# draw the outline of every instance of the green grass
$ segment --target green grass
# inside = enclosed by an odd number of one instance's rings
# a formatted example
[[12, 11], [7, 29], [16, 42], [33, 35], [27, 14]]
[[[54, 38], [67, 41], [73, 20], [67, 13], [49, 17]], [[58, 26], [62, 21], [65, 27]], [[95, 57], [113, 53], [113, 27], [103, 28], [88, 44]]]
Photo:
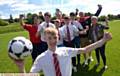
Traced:
[[[84, 68], [80, 66], [79, 66], [78, 70], [79, 69], [77, 73], [73, 73], [75, 74], [72, 76], [120, 76], [120, 59], [119, 61], [120, 55], [120, 41], [119, 43], [120, 39], [120, 21], [112, 21], [109, 23], [110, 28], [109, 32], [111, 32], [113, 37], [113, 39], [109, 42], [107, 44], [106, 49], [106, 53], [107, 61], [108, 69], [105, 71], [103, 71], [101, 70], [103, 66], [102, 60], [101, 58], [100, 66], [97, 68], [93, 66], [96, 64], [95, 52], [93, 50], [92, 55], [94, 59], [95, 60], [91, 63], [90, 63], [89, 67]], [[19, 72], [18, 69], [11, 59], [8, 56], [7, 47], [9, 40], [10, 40], [15, 37], [18, 36], [24, 36], [28, 38], [29, 37], [27, 32], [26, 31], [22, 31], [20, 32], [14, 32], [2, 34], [0, 34], [0, 71], [1, 73], [6, 72], [4, 73], [11, 72]], [[27, 57], [29, 58], [25, 59], [25, 67], [27, 71], [28, 73], [31, 67], [32, 61], [31, 62], [31, 57]], [[82, 55], [81, 56], [81, 64], [84, 60], [84, 59]]]
[[99, 67], [97, 68], [93, 66], [96, 64], [95, 51], [92, 52], [92, 56], [94, 57], [94, 62], [90, 63], [89, 67], [83, 68], [81, 66], [79, 72], [75, 73], [74, 72], [74, 76], [80, 76], [78, 75], [85, 76], [120, 76], [120, 59], [119, 61], [120, 55], [120, 41], [119, 43], [120, 39], [120, 28], [119, 30], [120, 26], [120, 20], [118, 21], [112, 21], [109, 23], [110, 29], [108, 31], [112, 33], [112, 35], [113, 39], [109, 42], [107, 44], [106, 49], [106, 53], [107, 61], [108, 69], [105, 71], [102, 70], [103, 66], [102, 59], [101, 60], [100, 64], [101, 63]]
[[[22, 32], [18, 32], [10, 33], [0, 34], [0, 55], [1, 53], [0, 58], [0, 72], [18, 72], [18, 70], [16, 66], [13, 62], [8, 56], [7, 46], [8, 46], [9, 41], [13, 38], [17, 36], [26, 36], [24, 37], [28, 38], [28, 36], [27, 32], [23, 31]], [[25, 61], [26, 64], [26, 68], [28, 72], [29, 70], [32, 62], [31, 61], [31, 57], [29, 57], [25, 60], [26, 62]]]
[[20, 28], [20, 23], [12, 23], [6, 26], [0, 26], [0, 34], [11, 32], [16, 32], [24, 30], [21, 26]]

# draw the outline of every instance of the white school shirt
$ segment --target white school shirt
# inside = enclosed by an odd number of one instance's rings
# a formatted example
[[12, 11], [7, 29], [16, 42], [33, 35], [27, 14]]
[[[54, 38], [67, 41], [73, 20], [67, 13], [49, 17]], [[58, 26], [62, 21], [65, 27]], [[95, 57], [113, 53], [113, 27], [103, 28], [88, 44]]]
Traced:
[[[70, 35], [71, 39], [70, 37], [71, 41], [75, 38], [75, 37], [79, 35], [79, 31], [77, 27], [75, 25], [71, 25], [71, 24], [70, 22], [68, 26], [70, 33]], [[64, 25], [62, 28], [64, 33], [63, 37], [64, 35], [64, 40], [67, 41], [68, 41], [67, 38], [67, 25]]]
[[[55, 70], [54, 65], [53, 58], [52, 54], [53, 56], [53, 52], [48, 49], [48, 50], [39, 55], [35, 61], [30, 71], [32, 73], [36, 73], [40, 71], [43, 71], [44, 75], [47, 76], [57, 76], [55, 74]], [[77, 55], [78, 51], [76, 50], [74, 49], [76, 48], [61, 47], [57, 47], [59, 48], [56, 48], [55, 54], [56, 52], [59, 63], [62, 76], [71, 76], [72, 74], [72, 68], [71, 57], [73, 57]]]
[[[45, 28], [47, 28], [47, 23], [46, 22], [42, 22], [39, 26], [38, 24], [38, 28], [37, 32], [40, 32], [41, 40], [45, 42], [47, 41], [45, 41], [44, 32]], [[53, 23], [49, 22], [49, 27], [51, 27], [55, 28], [55, 25]]]
[[81, 24], [82, 23], [77, 22], [79, 21], [74, 20], [70, 22], [74, 23], [72, 24], [74, 25], [81, 30], [83, 30], [83, 28]]
[[64, 33], [62, 27], [61, 27], [57, 30], [59, 30], [60, 38], [57, 43], [57, 45], [62, 45], [63, 43]]

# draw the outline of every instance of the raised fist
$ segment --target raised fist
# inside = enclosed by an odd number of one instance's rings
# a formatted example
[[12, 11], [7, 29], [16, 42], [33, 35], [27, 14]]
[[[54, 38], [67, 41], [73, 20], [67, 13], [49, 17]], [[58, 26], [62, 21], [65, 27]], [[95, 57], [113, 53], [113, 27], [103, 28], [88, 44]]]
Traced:
[[97, 5], [99, 6], [97, 7], [102, 8], [102, 5], [100, 4]]
[[111, 40], [112, 38], [111, 34], [107, 32], [105, 33], [104, 34], [103, 40], [104, 39], [107, 41]]

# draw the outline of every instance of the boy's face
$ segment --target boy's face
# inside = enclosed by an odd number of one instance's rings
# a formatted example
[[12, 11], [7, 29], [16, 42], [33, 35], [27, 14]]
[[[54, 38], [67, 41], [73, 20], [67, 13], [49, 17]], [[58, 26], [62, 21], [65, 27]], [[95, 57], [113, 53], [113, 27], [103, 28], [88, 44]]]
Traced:
[[73, 21], [75, 18], [75, 16], [70, 16], [70, 17]]
[[56, 21], [54, 23], [57, 28], [60, 26], [60, 22]]
[[80, 17], [84, 17], [84, 13], [82, 12], [80, 12], [79, 15]]
[[69, 24], [70, 19], [64, 19], [66, 25], [70, 25]]
[[40, 21], [36, 16], [34, 19], [34, 24], [39, 24], [40, 22]]
[[50, 20], [50, 16], [46, 15], [45, 14], [44, 18], [46, 22], [49, 22]]
[[49, 48], [50, 47], [54, 47], [52, 48], [56, 47], [58, 39], [58, 34], [53, 34], [55, 35], [50, 34], [46, 34], [45, 37]]

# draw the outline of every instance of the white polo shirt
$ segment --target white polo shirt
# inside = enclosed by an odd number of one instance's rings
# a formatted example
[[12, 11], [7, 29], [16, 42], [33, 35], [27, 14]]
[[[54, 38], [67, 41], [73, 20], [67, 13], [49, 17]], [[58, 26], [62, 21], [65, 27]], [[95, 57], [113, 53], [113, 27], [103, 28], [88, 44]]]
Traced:
[[[69, 39], [73, 40], [75, 37], [76, 36], [80, 35], [79, 34], [79, 31], [77, 27], [75, 25], [71, 25], [71, 23], [69, 23], [68, 27], [70, 32], [70, 36], [71, 38]], [[67, 25], [65, 25], [62, 27], [64, 34], [64, 40], [67, 41], [68, 41], [67, 38]]]
[[[42, 22], [39, 26], [38, 24], [38, 28], [37, 32], [39, 32], [41, 37], [41, 40], [45, 42], [47, 41], [45, 41], [44, 32], [45, 28], [47, 28], [47, 23], [46, 22]], [[50, 22], [49, 23], [49, 27], [51, 27], [56, 28], [54, 24]]]
[[[38, 71], [43, 71], [44, 75], [47, 76], [56, 76], [55, 73], [54, 64], [53, 59], [53, 55], [52, 57], [53, 53], [53, 52], [48, 49], [48, 50], [39, 55], [35, 61], [30, 71], [30, 72], [35, 73], [40, 72]], [[58, 49], [57, 47], [55, 52], [57, 55], [60, 67], [60, 68], [62, 75], [63, 76], [71, 76], [72, 74], [72, 68], [71, 57], [73, 57], [77, 55], [78, 51], [74, 48], [63, 47], [59, 47]]]

